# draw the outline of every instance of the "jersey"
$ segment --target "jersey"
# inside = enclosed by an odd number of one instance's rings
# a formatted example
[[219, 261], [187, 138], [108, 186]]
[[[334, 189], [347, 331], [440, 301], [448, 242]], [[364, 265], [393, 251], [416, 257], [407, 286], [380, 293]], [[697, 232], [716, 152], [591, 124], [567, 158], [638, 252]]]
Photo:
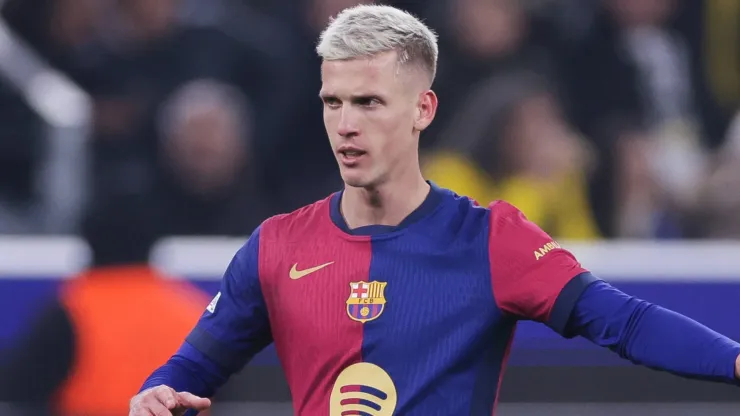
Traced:
[[297, 211], [265, 220], [236, 254], [226, 270], [221, 289], [186, 341], [223, 367], [236, 371], [260, 350], [273, 341], [291, 391], [296, 416], [377, 415], [490, 415], [494, 409], [517, 321], [524, 319], [542, 322], [567, 337], [566, 322], [577, 299], [591, 276], [576, 259], [509, 203], [498, 201], [486, 207], [432, 184], [431, 191], [421, 206], [396, 227], [372, 226], [349, 230], [340, 213], [341, 192]]

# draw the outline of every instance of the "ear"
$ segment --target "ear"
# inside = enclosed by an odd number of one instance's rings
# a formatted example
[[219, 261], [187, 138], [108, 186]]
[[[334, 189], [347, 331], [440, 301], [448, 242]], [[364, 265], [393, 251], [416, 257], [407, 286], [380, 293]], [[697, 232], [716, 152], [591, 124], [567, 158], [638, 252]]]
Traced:
[[420, 94], [417, 104], [416, 115], [414, 122], [414, 129], [418, 131], [423, 131], [429, 126], [435, 117], [438, 105], [438, 99], [435, 93], [431, 90], [427, 90]]

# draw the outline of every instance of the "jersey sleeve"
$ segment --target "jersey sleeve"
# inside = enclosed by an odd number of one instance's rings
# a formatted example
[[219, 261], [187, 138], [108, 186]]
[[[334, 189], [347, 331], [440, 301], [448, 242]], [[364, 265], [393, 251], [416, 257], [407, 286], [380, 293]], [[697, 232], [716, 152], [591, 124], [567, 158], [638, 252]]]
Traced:
[[259, 249], [260, 227], [258, 227], [248, 240], [234, 255], [223, 276], [220, 290], [208, 306], [195, 327], [185, 340], [213, 361], [232, 373], [238, 371], [255, 355], [272, 342], [267, 310], [260, 285], [258, 261]]
[[489, 257], [494, 298], [499, 309], [518, 318], [543, 322], [562, 335], [570, 337], [565, 330], [571, 312], [584, 289], [591, 283], [597, 280], [591, 273], [584, 269], [572, 254], [563, 248], [541, 229], [525, 217], [523, 213], [511, 204], [501, 201], [490, 204]]

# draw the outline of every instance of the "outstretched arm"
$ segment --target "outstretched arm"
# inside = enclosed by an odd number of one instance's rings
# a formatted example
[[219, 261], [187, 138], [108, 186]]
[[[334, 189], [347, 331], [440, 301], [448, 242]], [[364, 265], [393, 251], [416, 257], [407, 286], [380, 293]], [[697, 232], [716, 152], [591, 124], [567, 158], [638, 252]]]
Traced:
[[544, 323], [565, 337], [582, 336], [599, 345], [609, 348], [625, 358], [639, 364], [691, 378], [738, 383], [739, 370], [740, 344], [680, 314], [625, 294], [601, 280], [582, 267], [573, 255], [561, 247], [513, 206], [504, 202], [497, 202], [490, 205], [491, 215], [489, 248], [494, 296], [498, 306], [502, 311], [516, 317]]
[[574, 306], [565, 331], [567, 335], [580, 335], [601, 346], [606, 347], [632, 362], [655, 369], [670, 372], [684, 377], [738, 384], [738, 360], [740, 356], [740, 344], [720, 334], [685, 316], [626, 294], [603, 281], [597, 281], [590, 284], [583, 292]]

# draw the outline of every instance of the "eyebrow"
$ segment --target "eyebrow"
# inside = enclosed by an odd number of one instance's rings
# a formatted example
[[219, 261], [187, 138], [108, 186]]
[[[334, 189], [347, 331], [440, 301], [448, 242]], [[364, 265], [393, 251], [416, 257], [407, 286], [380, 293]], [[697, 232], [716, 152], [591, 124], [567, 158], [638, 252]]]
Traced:
[[[362, 94], [356, 94], [350, 95], [349, 100], [352, 102], [356, 102], [362, 100], [372, 99], [376, 99], [381, 101], [385, 101], [382, 95], [375, 93], [364, 93]], [[325, 92], [319, 92], [319, 98], [323, 99], [330, 98], [337, 98], [336, 94]]]

